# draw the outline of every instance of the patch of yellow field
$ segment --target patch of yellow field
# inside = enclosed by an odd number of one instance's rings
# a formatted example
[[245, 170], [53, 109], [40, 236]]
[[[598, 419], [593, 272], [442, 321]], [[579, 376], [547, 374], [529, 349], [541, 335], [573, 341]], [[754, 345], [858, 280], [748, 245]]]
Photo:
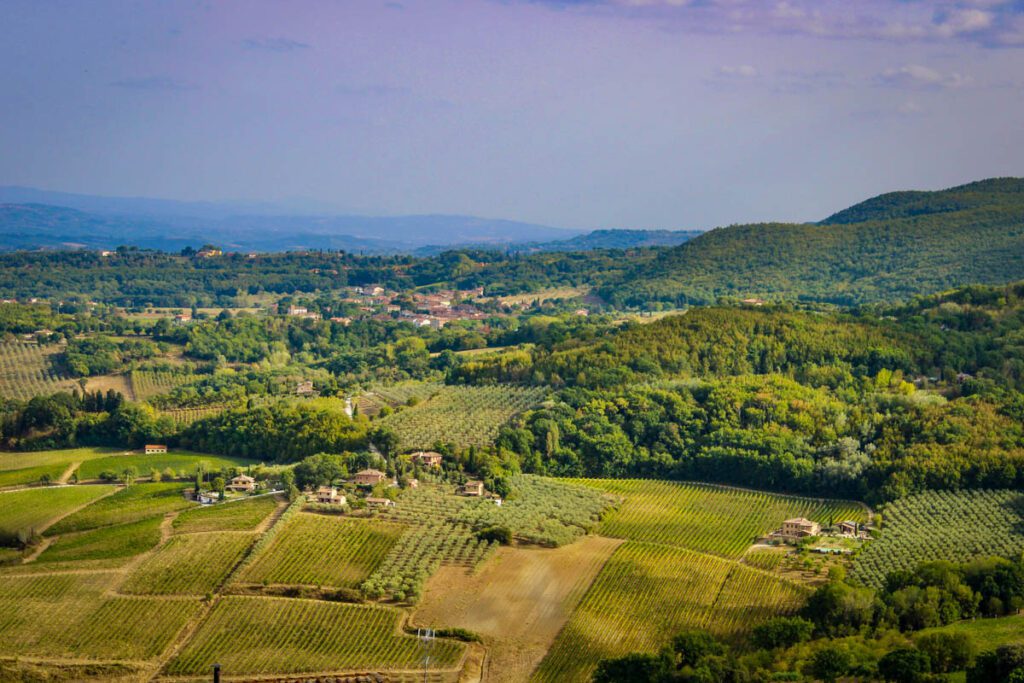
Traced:
[[544, 656], [594, 579], [621, 541], [597, 536], [588, 536], [572, 544], [557, 549], [537, 548], [501, 548], [475, 575], [459, 567], [442, 567], [428, 582], [423, 599], [412, 618], [413, 624], [435, 628], [464, 628], [481, 635], [488, 652], [483, 679], [489, 682], [521, 681], [526, 679]]

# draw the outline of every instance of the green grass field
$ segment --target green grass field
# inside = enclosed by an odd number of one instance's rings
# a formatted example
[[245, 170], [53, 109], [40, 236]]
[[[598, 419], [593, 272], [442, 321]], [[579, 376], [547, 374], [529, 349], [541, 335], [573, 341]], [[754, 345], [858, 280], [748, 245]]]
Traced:
[[[53, 535], [127, 523], [150, 517], [160, 516], [170, 512], [196, 507], [196, 503], [187, 500], [181, 495], [188, 485], [178, 482], [136, 484], [119, 490], [115, 493], [63, 519], [47, 531], [48, 535]], [[90, 490], [102, 487], [91, 485], [78, 485], [75, 489]]]
[[579, 482], [622, 497], [623, 501], [619, 509], [606, 515], [598, 532], [604, 536], [662, 543], [732, 558], [738, 557], [759, 537], [781, 526], [782, 521], [788, 518], [802, 516], [824, 523], [849, 519], [861, 521], [865, 520], [865, 510], [858, 504], [784, 496], [775, 494], [718, 487], [708, 485], [645, 480], [577, 480]]
[[275, 496], [264, 495], [234, 502], [190, 509], [180, 514], [172, 523], [175, 533], [188, 533], [218, 531], [233, 531], [254, 530], [277, 506], [278, 502]]
[[157, 454], [147, 455], [143, 454], [115, 455], [87, 461], [79, 468], [78, 475], [81, 480], [97, 479], [105, 471], [113, 472], [119, 475], [126, 469], [133, 467], [139, 476], [148, 476], [151, 471], [156, 470], [162, 473], [169, 468], [176, 473], [192, 476], [200, 466], [206, 472], [232, 467], [243, 469], [256, 462], [249, 459], [212, 455], [182, 451], [173, 451], [166, 454]]
[[44, 477], [55, 483], [72, 464], [109, 456], [119, 451], [106, 448], [77, 448], [69, 449], [16, 453], [0, 453], [0, 487], [39, 483]]
[[340, 587], [356, 587], [373, 572], [386, 556], [405, 530], [403, 525], [359, 519], [347, 519], [331, 516], [301, 513], [284, 522], [285, 526], [242, 572], [240, 580], [249, 583], [289, 584]]
[[[392, 609], [297, 599], [227, 596], [218, 603], [195, 636], [166, 669], [169, 675], [207, 674], [215, 662], [234, 675], [285, 674], [353, 670], [422, 669], [421, 648], [417, 637], [399, 634], [398, 624], [401, 612]], [[449, 641], [438, 640], [432, 645], [431, 668], [453, 668], [460, 659], [463, 647]]]
[[870, 543], [858, 557], [851, 576], [864, 584], [877, 587], [884, 584], [885, 576], [892, 571], [912, 568], [922, 562], [939, 559], [964, 562], [977, 557], [991, 556], [1016, 557], [1024, 550], [1024, 493], [1010, 490], [966, 490], [961, 492], [933, 491], [907, 497], [890, 504], [883, 510], [884, 523], [880, 537]]
[[0, 529], [15, 532], [25, 529], [31, 529], [39, 533], [55, 520], [81, 506], [86, 505], [114, 491], [114, 486], [70, 486], [29, 489], [0, 493]]
[[89, 560], [114, 560], [132, 557], [154, 548], [161, 540], [160, 527], [162, 521], [161, 517], [151, 517], [126, 524], [100, 528], [55, 538], [42, 554], [34, 561], [38, 563], [75, 562]]
[[1007, 617], [979, 619], [957, 622], [950, 625], [919, 631], [914, 637], [918, 637], [935, 632], [953, 632], [970, 634], [982, 650], [993, 649], [1000, 645], [1017, 643], [1024, 644], [1024, 615], [1015, 615]]
[[254, 535], [246, 532], [219, 532], [206, 534], [186, 534], [173, 537], [155, 553], [147, 558], [131, 575], [120, 591], [129, 594], [176, 595], [206, 595], [219, 586], [241, 559], [254, 540]]
[[657, 651], [676, 633], [687, 628], [703, 628], [727, 637], [746, 631], [770, 616], [793, 611], [805, 590], [792, 584], [724, 559], [669, 546], [628, 541], [612, 555], [587, 592], [533, 677], [536, 681], [589, 681], [593, 670], [601, 659], [625, 654], [631, 651]]

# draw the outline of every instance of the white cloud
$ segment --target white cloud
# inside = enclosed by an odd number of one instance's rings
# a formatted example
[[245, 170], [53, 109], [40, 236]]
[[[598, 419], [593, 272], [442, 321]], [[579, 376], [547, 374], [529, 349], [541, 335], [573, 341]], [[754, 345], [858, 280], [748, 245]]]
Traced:
[[743, 64], [739, 65], [724, 65], [717, 68], [717, 75], [721, 77], [733, 79], [750, 79], [757, 78], [759, 74], [758, 70], [754, 67], [748, 64]]
[[971, 79], [956, 72], [948, 73], [943, 73], [931, 68], [916, 64], [911, 64], [895, 68], [889, 68], [877, 75], [875, 81], [880, 85], [906, 89], [938, 89], [962, 87], [971, 83]]

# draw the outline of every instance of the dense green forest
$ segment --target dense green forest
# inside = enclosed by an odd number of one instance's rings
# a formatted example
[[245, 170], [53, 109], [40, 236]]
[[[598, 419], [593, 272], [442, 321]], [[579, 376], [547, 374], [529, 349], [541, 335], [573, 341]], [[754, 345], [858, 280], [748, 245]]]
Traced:
[[682, 245], [662, 252], [652, 263], [639, 266], [619, 280], [607, 282], [599, 292], [614, 305], [648, 306], [656, 302], [677, 305], [713, 303], [723, 296], [760, 297], [776, 300], [806, 300], [849, 305], [875, 301], [895, 301], [971, 283], [997, 284], [1024, 277], [1024, 182], [1020, 179], [993, 179], [939, 192], [894, 193], [878, 197], [838, 213], [820, 224], [791, 224], [771, 223], [732, 226], [714, 230]]

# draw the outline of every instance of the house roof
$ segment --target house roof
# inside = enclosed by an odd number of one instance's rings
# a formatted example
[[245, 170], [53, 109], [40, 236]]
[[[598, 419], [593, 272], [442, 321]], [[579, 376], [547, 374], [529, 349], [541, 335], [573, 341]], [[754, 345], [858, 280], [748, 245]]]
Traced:
[[785, 520], [784, 524], [805, 525], [812, 525], [816, 523], [811, 520], [802, 517]]
[[166, 445], [160, 444], [147, 444], [146, 446], [145, 444], [145, 449], [152, 449], [161, 448], [166, 449], [167, 447]]
[[231, 482], [255, 482], [255, 479], [253, 477], [243, 474], [232, 478]]
[[382, 477], [386, 476], [384, 472], [376, 469], [366, 469], [358, 472], [355, 476], [378, 476]]

